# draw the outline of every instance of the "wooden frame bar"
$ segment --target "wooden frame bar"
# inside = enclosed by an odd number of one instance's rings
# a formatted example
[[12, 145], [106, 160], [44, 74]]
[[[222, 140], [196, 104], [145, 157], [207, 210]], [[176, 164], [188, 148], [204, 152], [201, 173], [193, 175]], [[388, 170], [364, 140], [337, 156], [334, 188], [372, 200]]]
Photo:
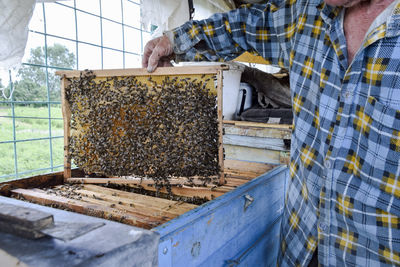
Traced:
[[[150, 73], [144, 68], [118, 69], [92, 70], [96, 77], [102, 78], [106, 77], [115, 76], [138, 76], [177, 75], [205, 74], [217, 74], [218, 71], [225, 70], [230, 70], [228, 65], [220, 64], [222, 65], [198, 66], [171, 67], [161, 67], [157, 68], [154, 72]], [[56, 71], [56, 75], [63, 76], [67, 78], [71, 78], [80, 77], [81, 71], [77, 70], [69, 71], [63, 71]]]
[[219, 184], [222, 185], [225, 183], [224, 164], [224, 159], [223, 138], [223, 71], [219, 70], [217, 74], [217, 91], [218, 113], [218, 126], [219, 136], [218, 145], [219, 145], [218, 152], [218, 157], [220, 170], [219, 179]]
[[[216, 88], [217, 92], [218, 114], [218, 129], [219, 133], [218, 148], [218, 158], [220, 171], [219, 176], [219, 184], [221, 185], [225, 184], [224, 164], [223, 139], [223, 102], [222, 98], [223, 94], [223, 70], [230, 70], [228, 65], [220, 64], [222, 65], [198, 66], [170, 67], [158, 68], [152, 73], [147, 72], [145, 68], [127, 69], [97, 70], [93, 70], [93, 74], [98, 78], [110, 77], [133, 76], [159, 76], [172, 75], [177, 76], [182, 75], [205, 74], [216, 74], [217, 84]], [[61, 76], [62, 109], [64, 121], [64, 178], [67, 179], [71, 178], [71, 160], [69, 157], [69, 148], [68, 148], [70, 133], [70, 128], [71, 112], [69, 104], [65, 97], [66, 91], [65, 91], [68, 84], [67, 78], [75, 78], [80, 77], [82, 71], [57, 71], [56, 74]]]
[[61, 92], [62, 112], [63, 116], [64, 138], [64, 179], [67, 179], [71, 177], [71, 160], [69, 157], [69, 148], [68, 143], [69, 145], [70, 127], [71, 113], [70, 106], [67, 100], [66, 99], [66, 94], [65, 89], [69, 84], [68, 80], [67, 80], [65, 75], [63, 75], [61, 81]]

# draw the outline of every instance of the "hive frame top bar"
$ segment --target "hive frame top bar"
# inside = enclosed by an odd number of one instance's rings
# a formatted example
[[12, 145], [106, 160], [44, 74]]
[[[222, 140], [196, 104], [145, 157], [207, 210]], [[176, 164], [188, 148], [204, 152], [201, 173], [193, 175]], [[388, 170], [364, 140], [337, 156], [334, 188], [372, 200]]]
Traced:
[[[135, 76], [158, 75], [174, 75], [197, 74], [215, 74], [219, 71], [224, 70], [229, 70], [229, 65], [225, 64], [219, 65], [209, 65], [197, 66], [189, 65], [191, 66], [168, 67], [161, 67], [157, 68], [154, 72], [150, 73], [144, 68], [118, 69], [91, 70], [96, 77], [124, 76], [130, 76], [135, 75]], [[63, 71], [56, 71], [56, 75], [64, 77], [69, 78], [79, 77], [82, 72], [83, 71], [77, 70], [66, 71], [62, 70]]]

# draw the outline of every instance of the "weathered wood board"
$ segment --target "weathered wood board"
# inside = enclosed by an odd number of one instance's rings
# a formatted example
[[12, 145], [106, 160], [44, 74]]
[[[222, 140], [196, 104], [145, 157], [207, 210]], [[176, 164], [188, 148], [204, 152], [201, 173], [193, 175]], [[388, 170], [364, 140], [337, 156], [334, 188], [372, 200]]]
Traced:
[[[10, 189], [12, 196], [43, 205], [48, 205], [84, 214], [117, 221], [147, 229], [153, 228], [179, 216], [199, 206], [181, 201], [173, 200], [135, 193], [128, 189], [143, 189], [149, 192], [157, 191], [151, 181], [134, 178], [89, 178], [83, 177], [65, 179], [66, 183], [50, 187], [38, 188], [30, 188], [26, 184], [25, 188]], [[227, 193], [272, 169], [271, 165], [260, 163], [255, 163], [226, 160], [225, 165], [226, 183], [222, 185], [202, 185], [200, 180], [193, 179], [193, 184], [188, 185], [186, 179], [172, 179], [172, 192], [174, 196], [182, 198], [203, 198], [206, 202]], [[126, 190], [110, 188], [109, 185], [122, 185]], [[164, 187], [159, 193], [168, 193]]]
[[240, 161], [247, 161], [280, 165], [282, 164], [287, 165], [289, 164], [290, 151], [291, 129], [290, 125], [260, 123], [240, 121], [224, 121], [224, 146], [226, 159], [234, 159]]
[[13, 205], [4, 203], [0, 203], [0, 222], [8, 223], [18, 225], [26, 228], [30, 228], [36, 230], [42, 229], [47, 226], [51, 225], [53, 222], [53, 215], [38, 210], [23, 208]]

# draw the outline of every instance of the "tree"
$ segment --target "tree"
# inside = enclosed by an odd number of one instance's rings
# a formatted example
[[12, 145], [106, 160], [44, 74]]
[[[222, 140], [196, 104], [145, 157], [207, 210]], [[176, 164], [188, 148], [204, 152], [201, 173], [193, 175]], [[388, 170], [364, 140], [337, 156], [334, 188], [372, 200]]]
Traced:
[[[50, 100], [55, 101], [60, 101], [60, 80], [50, 68], [48, 72], [48, 85], [46, 79], [46, 68], [44, 67], [46, 60], [45, 47], [37, 47], [30, 50], [30, 57], [24, 66], [18, 71], [17, 78], [13, 85], [14, 87], [14, 95], [13, 99], [19, 101], [43, 101], [47, 100], [47, 85], [48, 87]], [[60, 44], [55, 44], [52, 46], [47, 46], [47, 65], [52, 67], [75, 68], [75, 55], [64, 46]]]
[[0, 79], [0, 101], [3, 100], [5, 99], [3, 98], [8, 98], [9, 96], [9, 87], [5, 87], [3, 84], [3, 82], [1, 78]]

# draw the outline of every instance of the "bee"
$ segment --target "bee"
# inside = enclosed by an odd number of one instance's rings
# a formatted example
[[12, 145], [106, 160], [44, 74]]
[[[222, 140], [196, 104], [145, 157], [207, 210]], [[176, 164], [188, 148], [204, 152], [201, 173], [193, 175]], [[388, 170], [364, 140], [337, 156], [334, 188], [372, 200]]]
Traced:
[[[104, 80], [95, 82], [93, 73], [81, 74], [80, 80], [71, 80], [71, 86], [68, 91], [72, 109], [73, 127], [85, 130], [83, 135], [78, 130], [70, 140], [70, 153], [77, 165], [89, 173], [101, 173], [111, 176], [121, 176], [135, 174], [148, 177], [154, 180], [158, 190], [163, 187], [172, 195], [169, 179], [173, 176], [215, 175], [218, 171], [218, 128], [216, 106], [216, 97], [212, 95], [206, 87], [207, 83], [188, 77], [183, 78], [166, 76], [160, 83], [153, 81], [151, 76], [146, 79], [151, 85], [140, 83], [135, 76], [125, 77], [108, 77]], [[212, 179], [205, 178], [203, 183], [209, 183]], [[89, 109], [89, 114], [83, 111]], [[205, 78], [204, 74], [200, 77]]]

